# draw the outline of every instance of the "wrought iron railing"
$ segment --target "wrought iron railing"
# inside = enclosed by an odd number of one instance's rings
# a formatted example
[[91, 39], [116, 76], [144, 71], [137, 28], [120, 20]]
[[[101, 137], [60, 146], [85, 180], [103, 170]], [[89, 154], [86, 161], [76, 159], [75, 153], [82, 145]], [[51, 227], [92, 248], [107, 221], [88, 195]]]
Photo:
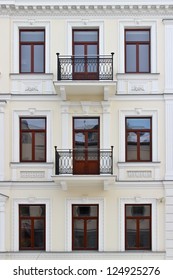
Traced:
[[113, 80], [113, 57], [114, 53], [111, 53], [111, 55], [105, 55], [85, 56], [73, 56], [75, 55], [67, 56], [62, 56], [61, 57], [59, 53], [57, 53], [57, 80]]
[[[87, 152], [89, 156], [90, 160], [88, 159], [88, 165], [91, 159], [94, 160], [98, 161], [99, 167], [99, 174], [113, 174], [113, 146], [110, 147], [112, 148], [107, 150], [87, 149], [80, 150], [76, 149], [62, 150], [57, 149], [57, 146], [55, 146], [55, 175], [70, 174], [74, 174], [74, 170], [73, 165], [74, 167], [74, 162], [77, 158], [78, 160], [82, 160], [83, 154]], [[75, 172], [75, 175], [77, 175], [77, 172]], [[85, 174], [88, 175], [90, 174]]]

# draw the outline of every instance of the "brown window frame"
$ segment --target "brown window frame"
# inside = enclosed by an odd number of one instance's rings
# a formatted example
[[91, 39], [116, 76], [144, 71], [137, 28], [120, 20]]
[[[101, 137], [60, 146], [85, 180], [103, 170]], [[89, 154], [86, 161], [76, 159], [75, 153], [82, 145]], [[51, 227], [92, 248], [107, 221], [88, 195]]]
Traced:
[[[22, 116], [24, 117], [20, 117], [20, 162], [46, 162], [46, 152], [47, 128], [47, 122], [46, 117], [28, 117]], [[23, 160], [22, 157], [22, 132], [27, 133], [25, 132], [32, 133], [32, 159], [30, 160]], [[45, 142], [44, 159], [42, 160], [36, 160], [35, 157], [35, 134], [40, 132], [41, 133], [45, 133]], [[44, 119], [45, 121], [45, 129], [32, 129], [26, 130], [28, 129], [22, 129], [22, 119]]]
[[[44, 204], [20, 204], [19, 207], [19, 250], [45, 250], [46, 246], [45, 243], [46, 245], [46, 205]], [[44, 243], [43, 247], [34, 247], [34, 220], [43, 220], [44, 222]], [[25, 247], [21, 245], [22, 241], [22, 237], [21, 222], [23, 220], [31, 220], [31, 246], [29, 247]], [[20, 209], [21, 207], [25, 207], [28, 206], [40, 206], [44, 207], [44, 211], [45, 215], [43, 216], [21, 216], [20, 213]]]
[[[23, 74], [38, 74], [45, 73], [45, 30], [43, 29], [20, 29], [19, 32], [19, 72]], [[43, 59], [43, 71], [40, 72], [34, 71], [34, 46], [36, 45], [43, 45], [44, 50]], [[22, 60], [21, 47], [22, 45], [26, 45], [31, 46], [31, 71], [28, 72], [22, 71]], [[31, 41], [21, 42], [21, 33], [23, 32], [43, 32], [44, 34], [44, 42], [42, 41]]]
[[[151, 73], [151, 34], [150, 29], [125, 29], [125, 39], [124, 37], [125, 43], [125, 73]], [[149, 55], [148, 62], [149, 70], [147, 71], [139, 71], [139, 46], [142, 45], [148, 45], [149, 47]], [[126, 46], [128, 45], [136, 45], [136, 71], [127, 71], [127, 61]], [[148, 31], [149, 33], [149, 41], [126, 41], [126, 32], [128, 32], [129, 31]]]
[[[98, 240], [99, 230], [99, 205], [97, 204], [72, 204], [72, 250], [91, 250], [93, 251], [98, 250], [98, 246], [99, 238]], [[94, 220], [94, 218], [97, 222], [97, 246], [95, 248], [91, 248], [87, 247], [87, 237], [86, 228], [86, 224], [88, 220]], [[85, 246], [81, 248], [79, 247], [75, 247], [74, 232], [74, 220], [80, 220], [83, 219], [84, 221], [84, 244]], [[77, 217], [73, 215], [73, 207], [75, 207], [76, 206], [93, 206], [97, 206], [97, 216], [77, 216]]]
[[[152, 160], [152, 117], [147, 117], [143, 116], [145, 117], [126, 117], [125, 120], [125, 135], [126, 141], [125, 139], [126, 151], [126, 162], [151, 162]], [[150, 133], [150, 156], [149, 160], [141, 160], [140, 157], [140, 133], [142, 132], [146, 132]], [[128, 140], [127, 142], [128, 134], [129, 132], [133, 132], [137, 134], [137, 159], [135, 160], [129, 160], [128, 157]], [[136, 129], [128, 129], [127, 126], [127, 119], [149, 119], [150, 121], [150, 129]]]
[[[151, 250], [152, 248], [152, 237], [151, 239], [152, 233], [152, 205], [150, 204], [125, 204], [125, 250]], [[147, 247], [141, 247], [139, 246], [140, 242], [140, 233], [139, 224], [140, 220], [145, 220], [143, 219], [149, 220], [150, 229], [150, 233], [149, 246]], [[137, 246], [135, 247], [130, 247], [128, 246], [127, 235], [127, 220], [131, 220], [136, 221], [137, 231], [136, 242]], [[150, 216], [137, 215], [131, 216], [126, 216], [126, 207], [129, 206], [138, 206], [140, 207], [145, 206], [149, 206], [150, 208]]]

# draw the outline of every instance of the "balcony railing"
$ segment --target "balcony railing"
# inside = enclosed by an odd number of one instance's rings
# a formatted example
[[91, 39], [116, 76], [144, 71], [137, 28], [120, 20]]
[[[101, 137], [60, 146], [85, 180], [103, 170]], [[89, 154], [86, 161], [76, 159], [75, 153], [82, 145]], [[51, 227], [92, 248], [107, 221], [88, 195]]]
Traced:
[[57, 80], [61, 81], [62, 80], [113, 80], [113, 57], [114, 53], [111, 53], [111, 55], [106, 55], [84, 56], [73, 56], [75, 55], [67, 56], [62, 56], [61, 57], [59, 53], [57, 53]]
[[[79, 149], [59, 150], [55, 145], [55, 175], [71, 174], [72, 175], [88, 175], [93, 174], [98, 175], [105, 174], [113, 174], [113, 146], [110, 147], [112, 148], [107, 150], [89, 149]], [[94, 173], [93, 172], [89, 173], [85, 173], [85, 170], [82, 174], [81, 171], [81, 167], [83, 164], [83, 162], [85, 166], [88, 166], [94, 163], [93, 167], [94, 169], [97, 165], [98, 167], [98, 172]], [[78, 166], [77, 170], [76, 168], [76, 163], [77, 161]]]

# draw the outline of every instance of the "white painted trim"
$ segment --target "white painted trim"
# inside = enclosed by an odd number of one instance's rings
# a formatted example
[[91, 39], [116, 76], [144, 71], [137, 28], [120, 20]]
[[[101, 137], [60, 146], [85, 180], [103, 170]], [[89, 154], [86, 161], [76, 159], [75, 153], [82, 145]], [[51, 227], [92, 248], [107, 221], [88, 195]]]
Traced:
[[29, 197], [31, 198], [15, 199], [13, 201], [12, 213], [13, 221], [12, 219], [13, 231], [12, 236], [13, 240], [12, 241], [13, 247], [13, 251], [19, 251], [19, 205], [22, 204], [45, 204], [46, 206], [46, 236], [45, 245], [46, 251], [51, 251], [51, 239], [52, 241], [51, 234], [51, 211], [50, 204], [51, 204], [49, 199], [40, 199], [33, 197]]
[[6, 236], [5, 231], [6, 233], [5, 218], [5, 207], [6, 201], [8, 198], [8, 197], [0, 195], [0, 252], [4, 252], [5, 250], [6, 240]]
[[119, 247], [120, 245], [119, 250], [121, 251], [125, 251], [125, 204], [151, 204], [152, 206], [152, 225], [151, 232], [152, 236], [151, 239], [151, 243], [152, 251], [156, 251], [158, 250], [157, 223], [158, 219], [157, 210], [157, 204], [156, 199], [152, 198], [120, 198], [119, 203], [119, 214], [120, 212], [119, 219]]
[[12, 45], [12, 63], [11, 68], [13, 73], [19, 73], [19, 30], [23, 28], [26, 29], [36, 29], [38, 28], [45, 29], [45, 73], [49, 73], [50, 71], [50, 21], [46, 21], [36, 20], [37, 19], [29, 20], [30, 19], [26, 20], [14, 21], [12, 23], [13, 27], [12, 40], [13, 44]]
[[66, 199], [66, 203], [65, 208], [66, 206], [65, 212], [66, 217], [65, 221], [66, 221], [65, 227], [66, 231], [65, 236], [65, 251], [72, 251], [72, 208], [72, 204], [98, 204], [99, 206], [99, 228], [98, 232], [99, 238], [98, 236], [99, 242], [98, 247], [98, 251], [104, 251], [104, 198], [94, 198], [84, 197], [82, 198], [70, 198]]
[[13, 125], [12, 132], [12, 162], [19, 162], [20, 146], [19, 136], [20, 134], [20, 129], [19, 118], [22, 117], [46, 117], [46, 125], [47, 123], [46, 132], [46, 138], [47, 136], [46, 143], [46, 153], [47, 159], [46, 157], [46, 162], [53, 162], [53, 154], [52, 135], [52, 112], [47, 110], [42, 110], [44, 111], [38, 110], [37, 110], [34, 108], [30, 108], [27, 110], [14, 110], [13, 113], [13, 117], [12, 121]]
[[125, 54], [124, 49], [125, 51], [125, 45], [124, 30], [127, 28], [137, 28], [141, 29], [146, 28], [150, 28], [151, 32], [151, 73], [157, 73], [157, 21], [155, 20], [156, 21], [145, 20], [141, 18], [137, 18], [133, 20], [119, 20], [119, 33], [118, 38], [119, 36], [118, 53], [118, 73], [125, 73]]
[[128, 117], [151, 117], [152, 119], [152, 162], [157, 162], [158, 160], [158, 110], [156, 109], [150, 110], [146, 110], [142, 108], [136, 108], [133, 110], [128, 110], [130, 109], [124, 110], [119, 110], [119, 155], [119, 162], [125, 162], [125, 148], [126, 150], [125, 143], [125, 118]]
[[1, 150], [0, 155], [0, 181], [3, 181], [4, 179], [4, 162], [5, 158], [4, 154], [5, 148], [5, 131], [4, 114], [4, 108], [5, 104], [6, 103], [2, 102], [0, 104], [0, 146]]
[[91, 28], [91, 29], [96, 28], [100, 29], [99, 30], [99, 53], [100, 55], [104, 54], [104, 22], [102, 21], [94, 20], [90, 20], [86, 18], [76, 21], [67, 21], [67, 32], [66, 51], [68, 55], [72, 55], [72, 30], [76, 28], [86, 29]]

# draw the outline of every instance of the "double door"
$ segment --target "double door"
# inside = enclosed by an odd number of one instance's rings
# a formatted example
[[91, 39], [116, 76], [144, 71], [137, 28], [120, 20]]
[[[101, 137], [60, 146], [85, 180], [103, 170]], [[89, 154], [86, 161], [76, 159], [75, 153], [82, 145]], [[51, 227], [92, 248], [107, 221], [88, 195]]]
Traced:
[[99, 118], [74, 118], [73, 121], [73, 174], [79, 174], [83, 175], [92, 174], [99, 174], [100, 157], [99, 152]]

